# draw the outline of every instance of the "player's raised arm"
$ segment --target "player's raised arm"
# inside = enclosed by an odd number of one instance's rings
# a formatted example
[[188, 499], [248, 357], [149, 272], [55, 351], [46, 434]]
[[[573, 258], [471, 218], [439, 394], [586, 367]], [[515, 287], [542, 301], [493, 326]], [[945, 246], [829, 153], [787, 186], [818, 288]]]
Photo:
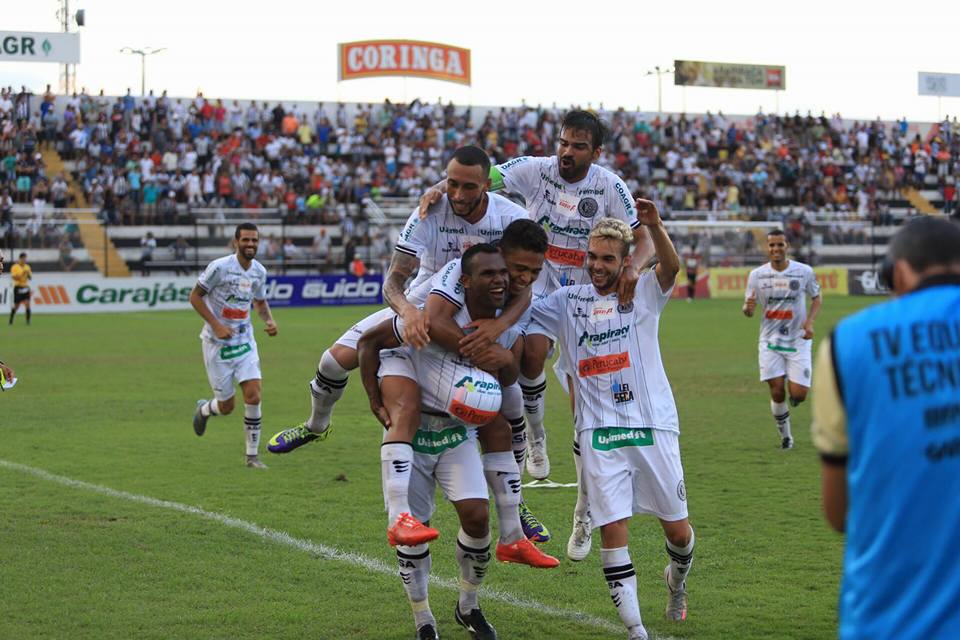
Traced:
[[380, 350], [397, 347], [401, 344], [395, 333], [393, 318], [386, 320], [366, 331], [359, 340], [357, 346], [358, 360], [362, 383], [367, 394], [372, 412], [384, 428], [390, 428], [391, 422], [389, 415], [383, 404], [379, 386], [378, 375], [380, 364]]
[[[657, 208], [653, 201], [638, 199], [636, 203], [638, 214], [638, 219], [648, 232], [655, 252], [659, 260], [655, 270], [661, 291], [666, 291], [673, 286], [680, 268], [680, 259], [673, 244], [666, 231]], [[636, 256], [636, 250], [633, 255]]]

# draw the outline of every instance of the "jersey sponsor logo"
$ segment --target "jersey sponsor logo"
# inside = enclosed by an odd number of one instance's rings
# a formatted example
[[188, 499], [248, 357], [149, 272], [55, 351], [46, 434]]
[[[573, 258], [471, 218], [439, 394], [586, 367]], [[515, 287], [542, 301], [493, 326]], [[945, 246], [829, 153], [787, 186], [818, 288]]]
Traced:
[[578, 194], [583, 195], [592, 195], [603, 196], [606, 190], [602, 189], [584, 188], [578, 190]]
[[447, 227], [442, 225], [440, 225], [438, 229], [439, 233], [450, 234], [466, 234], [466, 230], [462, 228], [451, 227]]
[[577, 210], [580, 215], [585, 218], [593, 218], [596, 214], [599, 208], [599, 206], [594, 198], [590, 197], [584, 197], [579, 202]]
[[419, 226], [420, 222], [419, 218], [415, 218], [409, 222], [406, 227], [401, 234], [401, 240], [408, 241], [412, 236], [416, 228]]
[[583, 302], [591, 302], [595, 301], [595, 297], [590, 295], [584, 296], [578, 295], [575, 291], [567, 294], [567, 299], [576, 299]]
[[633, 210], [633, 205], [632, 201], [630, 197], [627, 193], [623, 185], [619, 181], [615, 183], [615, 188], [620, 199], [625, 208], [625, 213], [629, 214]]
[[580, 198], [560, 191], [556, 207], [556, 211], [560, 214], [566, 216], [573, 216], [578, 210]]
[[546, 259], [553, 263], [570, 266], [582, 267], [586, 257], [586, 252], [578, 249], [561, 247], [554, 245], [549, 245], [545, 255]]
[[789, 320], [793, 319], [793, 311], [788, 309], [789, 310], [784, 310], [768, 309], [765, 313], [765, 318], [771, 320]]
[[438, 455], [446, 450], [452, 449], [468, 440], [467, 436], [466, 427], [460, 425], [438, 431], [424, 430], [418, 430], [412, 442], [412, 445], [415, 452], [433, 455]]
[[243, 343], [245, 344], [226, 346], [221, 348], [219, 353], [221, 360], [227, 360], [234, 359], [249, 353], [252, 349], [250, 343]]
[[615, 404], [623, 404], [634, 400], [634, 395], [628, 384], [619, 382], [614, 382], [611, 386], [611, 391], [612, 391]]
[[588, 377], [610, 373], [624, 369], [630, 366], [629, 352], [622, 352], [622, 353], [598, 356], [581, 360], [578, 363], [578, 373], [579, 377]]
[[485, 424], [493, 420], [497, 415], [499, 411], [491, 411], [479, 409], [470, 406], [462, 402], [458, 398], [454, 398], [451, 402], [450, 407], [450, 414], [466, 423], [474, 425], [480, 425]]
[[501, 387], [497, 382], [475, 381], [472, 376], [464, 376], [453, 386], [456, 388], [465, 388], [468, 392], [473, 393], [477, 392], [482, 393], [491, 393], [495, 392], [499, 394], [501, 391]]
[[629, 335], [630, 329], [630, 324], [619, 328], [611, 329], [598, 333], [591, 334], [585, 330], [581, 335], [578, 342], [578, 346], [583, 346], [594, 347], [602, 345], [614, 339], [622, 339]]
[[590, 229], [577, 226], [561, 226], [555, 223], [547, 216], [542, 216], [536, 221], [547, 233], [551, 233], [580, 238], [588, 237]]
[[593, 430], [592, 445], [595, 450], [606, 451], [626, 447], [641, 447], [654, 445], [654, 437], [652, 429], [644, 428], [603, 427]]
[[245, 320], [248, 316], [248, 309], [239, 309], [226, 307], [222, 309], [221, 314], [223, 318], [230, 320]]
[[610, 321], [614, 316], [614, 309], [616, 305], [614, 300], [601, 300], [596, 302], [591, 306], [590, 317], [591, 322], [595, 324], [601, 322]]
[[[542, 171], [541, 172], [541, 180], [551, 185], [558, 190], [563, 191], [563, 185], [558, 182]], [[549, 192], [546, 192], [546, 195], [549, 196]]]
[[524, 156], [516, 158], [506, 162], [498, 166], [499, 171], [505, 171], [517, 165], [525, 162], [529, 160], [529, 157]]

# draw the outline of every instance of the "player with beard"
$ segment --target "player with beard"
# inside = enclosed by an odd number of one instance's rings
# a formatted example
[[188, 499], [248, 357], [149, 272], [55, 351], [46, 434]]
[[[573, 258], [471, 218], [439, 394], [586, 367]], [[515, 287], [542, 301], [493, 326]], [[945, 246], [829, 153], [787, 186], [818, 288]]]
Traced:
[[259, 231], [253, 223], [242, 223], [235, 229], [236, 253], [213, 261], [204, 270], [190, 295], [190, 304], [206, 322], [200, 335], [208, 379], [214, 392], [213, 400], [198, 400], [192, 426], [197, 436], [203, 436], [210, 417], [231, 414], [235, 404], [234, 381], [241, 387], [245, 406], [244, 417], [246, 440], [246, 463], [248, 467], [262, 469], [267, 468], [258, 458], [261, 422], [261, 375], [259, 355], [250, 317], [250, 307], [254, 307], [265, 324], [265, 332], [272, 337], [277, 335], [277, 327], [266, 299], [266, 270], [255, 258], [259, 241]]
[[634, 513], [650, 513], [658, 518], [664, 531], [669, 563], [663, 571], [668, 591], [667, 618], [677, 621], [687, 618], [685, 580], [693, 559], [694, 535], [689, 523], [679, 446], [679, 421], [672, 391], [663, 366], [658, 341], [659, 318], [670, 297], [679, 268], [679, 258], [665, 230], [654, 203], [638, 199], [639, 221], [648, 228], [660, 263], [642, 274], [632, 303], [623, 304], [616, 294], [627, 265], [632, 230], [619, 220], [601, 220], [590, 234], [587, 260], [591, 283], [562, 288], [532, 305], [533, 323], [557, 336], [565, 369], [574, 372], [571, 394], [576, 398], [575, 413], [576, 442], [582, 461], [582, 480], [589, 496], [594, 526], [600, 528], [602, 542], [601, 561], [610, 594], [631, 640], [644, 640], [648, 637], [640, 616], [635, 573], [628, 550], [628, 523]]
[[[632, 195], [623, 180], [610, 171], [597, 164], [608, 132], [606, 125], [592, 112], [575, 110], [565, 114], [557, 141], [556, 155], [549, 157], [519, 157], [491, 168], [491, 188], [518, 194], [524, 198], [529, 217], [544, 228], [549, 236], [545, 267], [534, 286], [534, 299], [542, 298], [559, 287], [590, 281], [586, 268], [587, 238], [592, 228], [603, 218], [621, 219], [632, 228], [635, 249], [618, 287], [618, 294], [625, 305], [631, 301], [639, 272], [653, 254], [647, 233], [638, 222]], [[529, 333], [526, 337], [520, 378], [528, 430], [529, 453], [526, 460], [527, 471], [536, 479], [549, 477], [550, 468], [544, 423], [546, 379], [544, 365], [551, 352], [554, 336]], [[588, 554], [591, 542], [589, 504], [579, 482], [578, 498], [567, 554], [572, 560], [581, 560]], [[463, 348], [468, 357], [488, 343], [492, 336], [481, 334], [468, 336]], [[427, 216], [429, 205], [440, 199], [445, 185], [441, 183], [421, 197], [421, 216]], [[575, 457], [578, 479], [580, 471], [579, 457]], [[568, 374], [557, 369], [558, 377], [566, 378]]]

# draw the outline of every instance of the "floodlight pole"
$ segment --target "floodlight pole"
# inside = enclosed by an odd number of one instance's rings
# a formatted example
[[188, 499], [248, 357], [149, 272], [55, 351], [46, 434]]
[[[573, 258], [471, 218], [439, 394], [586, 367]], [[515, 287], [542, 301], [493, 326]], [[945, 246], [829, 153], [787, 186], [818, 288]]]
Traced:
[[135, 55], [139, 55], [141, 58], [141, 97], [145, 96], [145, 65], [146, 57], [160, 52], [165, 50], [167, 48], [155, 48], [147, 47], [143, 49], [135, 49], [131, 47], [124, 47], [119, 51], [122, 53]]
[[658, 113], [662, 113], [662, 84], [661, 79], [662, 75], [669, 74], [675, 71], [671, 68], [662, 68], [659, 66], [654, 66], [653, 70], [648, 70], [645, 75], [649, 76], [652, 75], [656, 75], [657, 79], [658, 112]]

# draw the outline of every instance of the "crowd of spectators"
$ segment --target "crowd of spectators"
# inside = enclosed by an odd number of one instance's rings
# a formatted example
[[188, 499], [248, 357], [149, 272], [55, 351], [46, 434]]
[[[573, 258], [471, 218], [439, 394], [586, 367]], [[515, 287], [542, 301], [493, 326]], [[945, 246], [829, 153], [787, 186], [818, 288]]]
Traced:
[[[113, 224], [170, 224], [202, 217], [202, 209], [240, 208], [280, 211], [288, 223], [342, 224], [344, 235], [362, 245], [378, 241], [358, 204], [368, 197], [415, 195], [439, 180], [453, 149], [468, 142], [482, 145], [497, 162], [517, 156], [551, 154], [563, 111], [557, 108], [510, 107], [474, 116], [470, 109], [435, 103], [345, 105], [317, 103], [311, 107], [252, 101], [171, 98], [165, 95], [107, 97], [85, 93], [56, 97], [48, 90], [41, 98], [8, 90], [1, 96], [3, 188], [14, 202], [44, 201], [60, 208], [72, 198], [65, 178], [48, 178], [37, 150], [52, 145], [67, 162], [86, 202]], [[955, 118], [937, 124], [926, 137], [911, 131], [906, 120], [845, 123], [839, 116], [764, 115], [729, 119], [721, 113], [700, 116], [643, 114], [599, 109], [611, 132], [599, 161], [622, 175], [633, 192], [657, 201], [667, 217], [686, 211], [713, 211], [726, 216], [762, 220], [788, 212], [803, 217], [803, 212], [832, 212], [836, 218], [890, 223], [889, 203], [900, 200], [903, 186], [938, 191], [948, 213], [957, 207], [957, 179], [960, 174], [960, 126]]]

